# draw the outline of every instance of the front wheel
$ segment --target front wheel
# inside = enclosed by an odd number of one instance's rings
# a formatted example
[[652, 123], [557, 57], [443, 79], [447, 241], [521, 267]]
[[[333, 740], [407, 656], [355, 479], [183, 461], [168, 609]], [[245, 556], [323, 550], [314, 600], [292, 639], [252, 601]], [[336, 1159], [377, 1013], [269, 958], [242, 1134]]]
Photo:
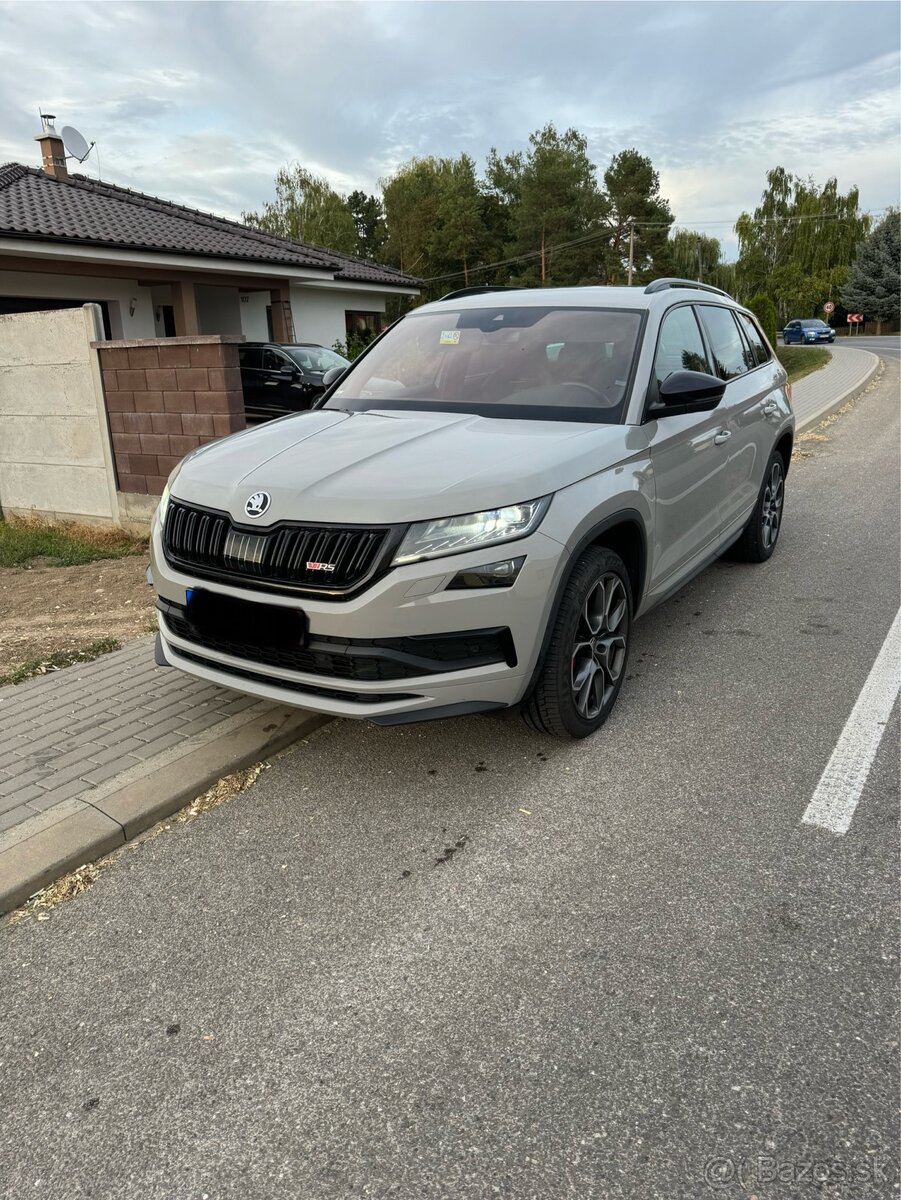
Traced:
[[625, 673], [632, 619], [632, 596], [628, 573], [620, 556], [605, 548], [591, 547], [581, 555], [566, 585], [559, 609], [555, 617], [547, 652], [535, 685], [522, 710], [524, 720], [535, 731], [561, 737], [584, 738], [603, 725], [615, 702]]
[[763, 484], [753, 513], [741, 536], [734, 545], [732, 557], [759, 564], [769, 559], [774, 551], [782, 525], [785, 490], [785, 462], [779, 450], [774, 450], [769, 460]]

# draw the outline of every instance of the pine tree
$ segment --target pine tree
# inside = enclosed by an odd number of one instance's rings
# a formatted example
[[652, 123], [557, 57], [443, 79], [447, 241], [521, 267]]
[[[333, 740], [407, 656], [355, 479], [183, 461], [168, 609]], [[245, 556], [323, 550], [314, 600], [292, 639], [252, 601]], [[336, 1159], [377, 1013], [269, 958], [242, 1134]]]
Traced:
[[901, 220], [897, 211], [891, 209], [861, 245], [851, 268], [847, 282], [842, 292], [842, 303], [848, 310], [860, 312], [866, 317], [877, 322], [877, 333], [881, 333], [882, 322], [896, 320], [901, 314]]

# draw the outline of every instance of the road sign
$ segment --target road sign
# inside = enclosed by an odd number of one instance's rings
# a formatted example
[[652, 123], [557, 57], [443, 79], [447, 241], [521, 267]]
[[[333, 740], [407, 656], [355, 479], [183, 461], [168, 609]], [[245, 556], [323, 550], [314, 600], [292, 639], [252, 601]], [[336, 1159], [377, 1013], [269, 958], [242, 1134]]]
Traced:
[[828, 301], [824, 303], [823, 308], [826, 313], [832, 313], [835, 309], [835, 305], [833, 301]]
[[847, 316], [847, 321], [851, 324], [862, 323], [864, 318], [863, 319], [863, 314], [855, 313], [849, 313]]

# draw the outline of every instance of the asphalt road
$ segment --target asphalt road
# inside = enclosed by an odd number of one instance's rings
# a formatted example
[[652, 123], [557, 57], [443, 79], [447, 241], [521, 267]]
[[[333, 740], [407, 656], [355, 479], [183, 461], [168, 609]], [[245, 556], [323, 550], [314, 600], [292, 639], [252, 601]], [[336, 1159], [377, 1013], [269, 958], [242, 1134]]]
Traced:
[[879, 336], [853, 336], [846, 338], [837, 339], [833, 345], [841, 347], [847, 345], [848, 347], [869, 350], [884, 357], [898, 360], [901, 356], [901, 335], [894, 334]]
[[787, 521], [775, 558], [761, 568], [720, 562], [637, 626], [626, 688], [605, 730], [579, 745], [534, 738], [516, 722], [484, 718], [390, 730], [334, 721], [274, 764], [248, 792], [203, 817], [123, 852], [89, 892], [49, 914], [0, 928], [0, 1195], [8, 1197], [283, 1198], [294, 1200], [539, 1198], [866, 1197], [898, 1194], [898, 741], [894, 713], [847, 835], [803, 825], [801, 818], [898, 609], [898, 367], [890, 362], [882, 384], [813, 441], [788, 475]]

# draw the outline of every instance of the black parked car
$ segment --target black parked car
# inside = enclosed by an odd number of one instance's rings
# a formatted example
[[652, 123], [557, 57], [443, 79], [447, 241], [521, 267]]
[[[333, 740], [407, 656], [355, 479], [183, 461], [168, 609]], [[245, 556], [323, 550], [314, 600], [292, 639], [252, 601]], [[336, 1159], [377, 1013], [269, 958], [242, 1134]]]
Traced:
[[324, 373], [334, 367], [348, 367], [349, 361], [331, 349], [315, 344], [246, 343], [239, 346], [239, 359], [247, 422], [266, 420], [309, 409], [314, 401], [325, 389], [322, 382]]

